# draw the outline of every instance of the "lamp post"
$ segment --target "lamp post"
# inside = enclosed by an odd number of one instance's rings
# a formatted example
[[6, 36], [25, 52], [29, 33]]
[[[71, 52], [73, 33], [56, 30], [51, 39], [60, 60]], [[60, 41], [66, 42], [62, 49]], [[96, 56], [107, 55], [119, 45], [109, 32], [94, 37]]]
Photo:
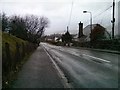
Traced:
[[83, 11], [83, 13], [90, 13], [90, 40], [91, 42], [92, 34], [92, 13], [89, 11]]

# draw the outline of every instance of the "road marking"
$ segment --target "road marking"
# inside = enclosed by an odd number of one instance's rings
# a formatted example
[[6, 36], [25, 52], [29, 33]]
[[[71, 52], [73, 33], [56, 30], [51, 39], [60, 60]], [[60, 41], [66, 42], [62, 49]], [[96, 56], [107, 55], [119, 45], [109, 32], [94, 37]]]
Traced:
[[47, 54], [53, 63], [55, 67], [58, 72], [60, 77], [62, 78], [62, 82], [64, 83], [64, 87], [67, 88], [72, 88], [72, 84], [71, 86], [68, 82], [67, 84], [68, 81], [61, 69], [60, 69], [53, 59], [48, 52], [42, 44], [44, 50]]
[[94, 59], [96, 59], [109, 63], [110, 61], [100, 58], [88, 55], [84, 54], [82, 54], [82, 55], [90, 57]]
[[91, 58], [99, 60], [105, 62], [110, 63], [110, 61], [100, 58], [89, 55], [83, 54], [79, 54], [75, 52], [72, 52], [68, 51], [68, 52], [63, 49], [64, 50], [60, 49], [59, 50], [72, 54], [76, 56], [83, 56], [83, 55]]
[[[81, 55], [87, 56], [91, 58], [99, 60], [105, 62], [110, 63], [110, 61], [100, 58], [88, 55], [84, 54], [79, 54], [75, 52], [69, 52], [69, 51], [67, 52], [76, 56], [83, 56]], [[68, 51], [60, 50], [66, 52]]]

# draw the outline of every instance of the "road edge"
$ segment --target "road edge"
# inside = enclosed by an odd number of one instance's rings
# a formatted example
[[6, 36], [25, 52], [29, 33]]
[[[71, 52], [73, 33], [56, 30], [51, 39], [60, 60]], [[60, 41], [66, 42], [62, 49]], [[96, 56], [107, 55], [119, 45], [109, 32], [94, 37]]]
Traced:
[[62, 83], [65, 89], [66, 88], [73, 88], [72, 85], [69, 84], [68, 81], [63, 72], [59, 67], [54, 60], [50, 55], [43, 45], [42, 46], [43, 48], [46, 53], [49, 57], [53, 64], [55, 68], [58, 73], [58, 75], [61, 79]]

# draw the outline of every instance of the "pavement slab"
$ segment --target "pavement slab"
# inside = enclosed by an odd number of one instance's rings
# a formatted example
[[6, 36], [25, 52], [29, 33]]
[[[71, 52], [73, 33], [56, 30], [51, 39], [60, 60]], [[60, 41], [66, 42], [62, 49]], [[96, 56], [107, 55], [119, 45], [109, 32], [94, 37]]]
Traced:
[[62, 88], [64, 87], [61, 81], [61, 79], [58, 74], [58, 73], [49, 57], [41, 46], [39, 46], [35, 52], [31, 55], [29, 59], [23, 66], [22, 70], [18, 73], [18, 77], [17, 80], [15, 80], [12, 86], [14, 88]]

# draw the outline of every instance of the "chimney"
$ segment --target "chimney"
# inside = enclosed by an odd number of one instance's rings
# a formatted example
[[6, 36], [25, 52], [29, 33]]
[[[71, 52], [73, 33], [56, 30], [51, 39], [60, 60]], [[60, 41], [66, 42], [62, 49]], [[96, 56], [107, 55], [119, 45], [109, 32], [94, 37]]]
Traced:
[[83, 23], [80, 22], [79, 25], [79, 30], [78, 37], [79, 39], [82, 35], [83, 37]]

